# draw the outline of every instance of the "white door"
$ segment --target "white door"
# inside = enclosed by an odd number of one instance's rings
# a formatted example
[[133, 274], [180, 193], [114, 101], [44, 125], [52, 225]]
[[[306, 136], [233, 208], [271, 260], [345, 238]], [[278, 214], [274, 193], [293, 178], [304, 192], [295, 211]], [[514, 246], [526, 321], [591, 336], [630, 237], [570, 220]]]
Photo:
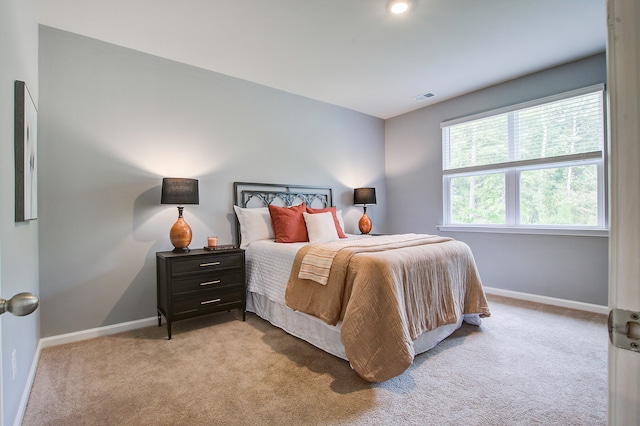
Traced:
[[[608, 70], [608, 87], [610, 106], [610, 223], [611, 227], [610, 240], [609, 308], [640, 312], [640, 17], [640, 2], [636, 0], [608, 0], [608, 40], [607, 44]], [[640, 353], [609, 345], [609, 425], [640, 425]]]

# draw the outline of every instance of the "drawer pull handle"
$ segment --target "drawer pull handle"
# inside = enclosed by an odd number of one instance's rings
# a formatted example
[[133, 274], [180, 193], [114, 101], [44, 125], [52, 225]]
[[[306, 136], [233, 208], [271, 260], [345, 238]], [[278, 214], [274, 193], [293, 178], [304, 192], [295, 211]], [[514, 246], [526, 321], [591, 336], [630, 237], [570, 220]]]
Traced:
[[217, 284], [221, 282], [221, 280], [215, 280], [213, 281], [212, 281], [200, 283], [200, 286], [204, 286], [208, 285]]
[[204, 305], [212, 303], [220, 302], [222, 300], [218, 298], [219, 299], [215, 299], [206, 301], [202, 301], [201, 304], [202, 305]]
[[200, 268], [201, 267], [213, 266], [220, 265], [221, 262], [217, 261], [219, 262], [213, 262], [200, 264]]

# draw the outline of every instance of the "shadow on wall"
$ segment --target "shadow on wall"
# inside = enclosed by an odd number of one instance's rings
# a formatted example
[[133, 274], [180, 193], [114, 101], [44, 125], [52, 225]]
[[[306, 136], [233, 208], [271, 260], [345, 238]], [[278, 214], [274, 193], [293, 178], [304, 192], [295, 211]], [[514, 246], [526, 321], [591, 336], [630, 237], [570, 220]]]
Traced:
[[155, 258], [156, 248], [152, 247], [148, 252], [143, 265], [139, 271], [128, 285], [124, 286], [124, 290], [117, 299], [103, 321], [101, 325], [106, 326], [124, 322], [138, 320], [156, 316], [157, 295], [156, 292], [156, 262]]
[[[94, 280], [94, 290], [88, 290], [92, 295], [93, 292], [104, 293], [113, 300], [113, 304], [102, 322], [102, 326], [147, 318], [156, 314], [156, 276], [155, 255], [157, 251], [170, 250], [168, 232], [177, 214], [174, 208], [169, 208], [160, 205], [160, 185], [157, 184], [145, 190], [134, 200], [132, 215], [132, 235], [134, 242], [150, 244], [143, 259], [132, 252], [130, 248], [122, 247], [125, 257], [127, 251], [134, 257], [138, 257], [138, 261], [127, 262], [128, 272], [118, 268]], [[117, 258], [124, 255], [113, 253], [111, 257], [115, 257], [114, 261], [118, 262]], [[154, 176], [153, 183], [157, 183], [160, 179]], [[134, 268], [139, 268], [131, 279]], [[119, 250], [116, 246], [110, 250]], [[122, 245], [128, 245], [125, 240]], [[145, 183], [139, 182], [140, 187]], [[104, 286], [111, 286], [105, 290]]]

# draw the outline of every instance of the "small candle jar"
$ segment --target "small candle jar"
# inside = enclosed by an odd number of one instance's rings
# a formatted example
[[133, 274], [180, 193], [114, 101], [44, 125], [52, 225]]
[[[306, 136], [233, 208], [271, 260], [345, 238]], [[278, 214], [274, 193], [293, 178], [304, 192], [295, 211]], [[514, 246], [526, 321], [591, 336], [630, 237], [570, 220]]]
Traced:
[[218, 244], [218, 237], [216, 236], [211, 236], [207, 238], [207, 246], [213, 248], [211, 247], [216, 247]]

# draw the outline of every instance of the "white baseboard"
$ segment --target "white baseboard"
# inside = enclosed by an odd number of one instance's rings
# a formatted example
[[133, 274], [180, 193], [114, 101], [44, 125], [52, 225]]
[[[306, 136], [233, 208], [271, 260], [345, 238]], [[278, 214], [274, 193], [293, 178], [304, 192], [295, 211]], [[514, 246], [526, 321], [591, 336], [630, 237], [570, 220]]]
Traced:
[[15, 419], [14, 420], [14, 426], [19, 426], [22, 424], [28, 401], [35, 377], [39, 361], [42, 346], [41, 339], [38, 343], [31, 365], [28, 377], [26, 382]]
[[535, 302], [550, 305], [585, 311], [607, 315], [610, 312], [607, 306], [592, 304], [582, 302], [537, 295], [489, 287], [484, 287], [485, 293], [517, 299]]
[[43, 348], [99, 337], [136, 329], [150, 326], [157, 325], [157, 316], [148, 318], [95, 328], [54, 336], [43, 338], [39, 340]]
[[[32, 368], [34, 376], [40, 351], [42, 348], [80, 341], [150, 326], [157, 324], [157, 316], [143, 319], [69, 333], [40, 339], [36, 355]], [[605, 306], [538, 295], [490, 287], [484, 287], [485, 293], [490, 294], [556, 306], [585, 311], [608, 315], [609, 309]]]

